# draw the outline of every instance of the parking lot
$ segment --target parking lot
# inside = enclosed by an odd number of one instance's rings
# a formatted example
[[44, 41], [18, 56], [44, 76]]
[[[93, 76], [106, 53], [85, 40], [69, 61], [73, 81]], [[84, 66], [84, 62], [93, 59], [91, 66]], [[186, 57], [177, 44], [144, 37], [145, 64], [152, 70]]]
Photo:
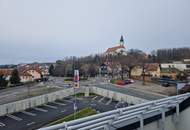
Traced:
[[[57, 101], [46, 104], [20, 112], [12, 114], [7, 115], [2, 117], [0, 117], [0, 130], [33, 130], [43, 126], [51, 122], [64, 117], [73, 113], [73, 104], [74, 98], [75, 97], [71, 96], [61, 100], [57, 100]], [[103, 112], [115, 109], [117, 108], [126, 107], [128, 106], [128, 103], [115, 101], [111, 99], [97, 95], [92, 95], [94, 96], [86, 97], [77, 97], [76, 101], [78, 110], [80, 110], [87, 107], [91, 107], [97, 110], [97, 112]]]

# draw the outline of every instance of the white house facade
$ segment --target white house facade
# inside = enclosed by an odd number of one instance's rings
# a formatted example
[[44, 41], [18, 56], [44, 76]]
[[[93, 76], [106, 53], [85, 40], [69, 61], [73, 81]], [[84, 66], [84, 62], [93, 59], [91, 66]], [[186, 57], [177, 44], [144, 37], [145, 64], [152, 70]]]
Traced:
[[190, 70], [190, 64], [180, 63], [162, 63], [161, 66], [161, 68], [175, 68], [181, 71]]

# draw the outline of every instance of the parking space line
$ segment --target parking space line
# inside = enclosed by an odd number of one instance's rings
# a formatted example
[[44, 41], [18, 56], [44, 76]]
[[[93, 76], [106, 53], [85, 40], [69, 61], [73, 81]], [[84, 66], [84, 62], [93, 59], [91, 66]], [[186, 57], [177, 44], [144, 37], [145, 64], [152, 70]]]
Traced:
[[94, 104], [92, 104], [94, 103], [90, 104], [90, 106], [96, 106], [95, 102]]
[[118, 106], [121, 102], [120, 101], [115, 105]]
[[112, 102], [112, 99], [111, 99], [105, 104], [108, 105]]
[[13, 119], [17, 121], [22, 121], [23, 119], [10, 114], [6, 115], [6, 116]]
[[65, 106], [66, 104], [58, 102], [51, 102], [57, 105], [60, 105]]
[[103, 101], [105, 97], [103, 97], [97, 102], [102, 102]]
[[6, 125], [4, 123], [0, 122], [0, 127], [5, 127]]
[[36, 114], [30, 112], [24, 111], [22, 111], [22, 113], [30, 116], [36, 116]]
[[99, 96], [94, 96], [96, 97], [92, 98], [92, 100], [94, 100]]
[[27, 126], [29, 126], [35, 124], [35, 122], [30, 122], [32, 123], [28, 123]]
[[36, 107], [32, 109], [42, 112], [47, 112], [49, 111], [41, 108], [38, 108]]
[[73, 103], [73, 101], [65, 100], [63, 99], [62, 101], [69, 103]]
[[58, 107], [46, 104], [45, 104], [42, 106], [48, 107], [54, 109], [58, 109]]

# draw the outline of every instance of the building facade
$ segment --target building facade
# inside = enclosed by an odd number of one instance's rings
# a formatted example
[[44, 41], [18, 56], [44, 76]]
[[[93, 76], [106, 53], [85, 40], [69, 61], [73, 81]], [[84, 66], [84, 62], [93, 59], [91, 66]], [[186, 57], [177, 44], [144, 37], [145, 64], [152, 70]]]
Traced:
[[119, 43], [119, 45], [109, 48], [106, 50], [105, 55], [112, 55], [112, 56], [120, 54], [125, 55], [127, 55], [126, 48], [125, 48], [123, 36], [122, 35]]

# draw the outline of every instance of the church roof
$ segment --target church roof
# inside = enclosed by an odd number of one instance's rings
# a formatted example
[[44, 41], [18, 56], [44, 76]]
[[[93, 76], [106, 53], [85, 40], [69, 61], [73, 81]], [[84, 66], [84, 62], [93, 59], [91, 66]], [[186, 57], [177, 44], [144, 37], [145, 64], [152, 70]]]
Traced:
[[119, 49], [125, 49], [125, 46], [124, 45], [121, 45], [113, 47], [107, 49], [106, 53], [109, 53], [117, 51]]

